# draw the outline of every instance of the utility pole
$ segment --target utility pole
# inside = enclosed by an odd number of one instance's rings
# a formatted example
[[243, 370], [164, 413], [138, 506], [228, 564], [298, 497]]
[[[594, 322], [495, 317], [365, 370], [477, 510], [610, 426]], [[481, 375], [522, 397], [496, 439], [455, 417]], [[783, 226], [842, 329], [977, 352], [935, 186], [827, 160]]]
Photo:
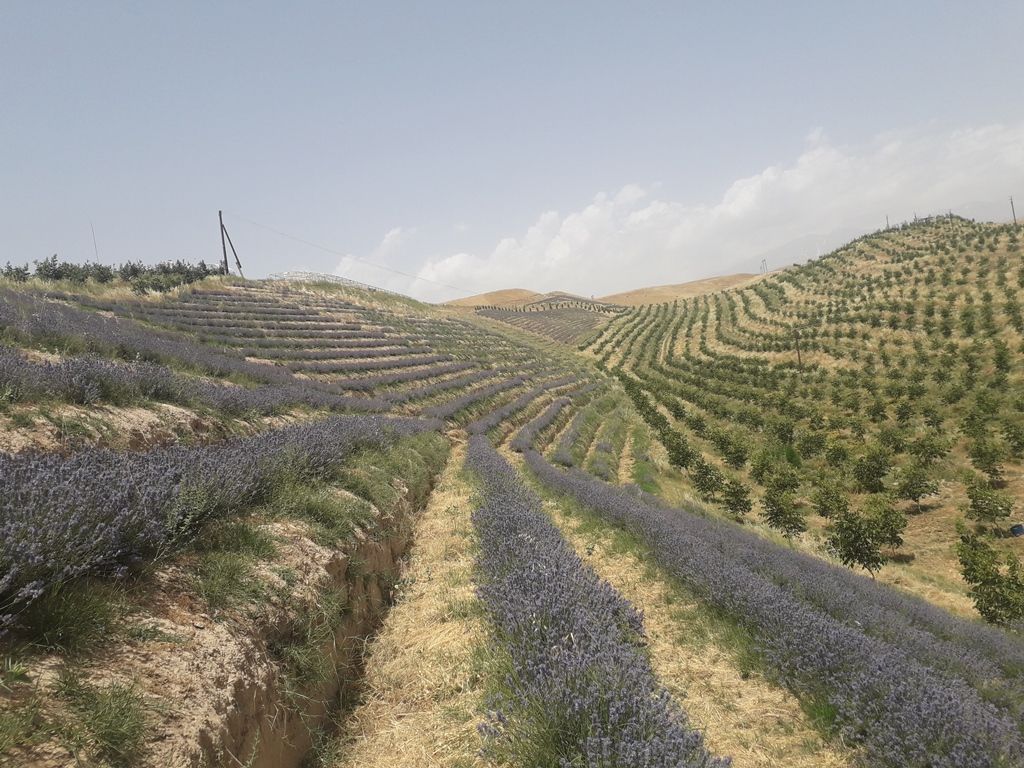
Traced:
[[794, 335], [795, 345], [798, 361], [798, 366], [802, 371], [802, 363], [800, 345], [800, 332], [798, 328], [794, 328], [793, 333]]
[[229, 266], [227, 254], [227, 246], [229, 246], [233, 255], [238, 271], [239, 276], [244, 277], [240, 260], [230, 235], [223, 221], [223, 215], [222, 211], [218, 211], [221, 233], [223, 260], [223, 270], [225, 275], [229, 274]]
[[226, 232], [223, 221], [222, 211], [218, 211], [222, 246], [223, 260], [222, 262], [224, 275], [229, 274], [226, 240], [225, 241]]
[[890, 224], [888, 215], [886, 215], [886, 228], [887, 230], [890, 228]]
[[1015, 228], [1017, 226], [1017, 222], [1015, 212], [1014, 203], [1012, 195], [1009, 198], [1013, 220]]

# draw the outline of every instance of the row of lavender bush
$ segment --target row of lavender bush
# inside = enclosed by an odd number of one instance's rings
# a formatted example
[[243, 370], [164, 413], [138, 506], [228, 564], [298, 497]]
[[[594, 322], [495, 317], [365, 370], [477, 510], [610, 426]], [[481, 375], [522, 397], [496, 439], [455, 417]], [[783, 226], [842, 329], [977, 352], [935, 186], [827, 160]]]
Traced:
[[369, 354], [363, 359], [351, 361], [338, 360], [320, 361], [299, 361], [291, 362], [287, 365], [291, 370], [306, 373], [328, 374], [335, 373], [346, 373], [422, 366], [451, 361], [453, 357], [448, 354], [426, 354], [404, 357], [379, 356], [373, 355], [374, 359], [369, 359]]
[[401, 403], [424, 398], [443, 391], [461, 388], [508, 372], [489, 368], [480, 370], [451, 378], [433, 382], [417, 387], [399, 391], [386, 393], [383, 398], [389, 402]]
[[415, 380], [426, 380], [440, 376], [464, 371], [475, 368], [474, 364], [467, 362], [453, 362], [439, 364], [424, 368], [407, 368], [371, 376], [334, 379], [329, 384], [330, 388], [342, 391], [370, 391], [383, 387]]
[[579, 450], [578, 443], [582, 442], [584, 428], [589, 426], [589, 422], [597, 422], [596, 414], [586, 409], [579, 409], [575, 414], [560, 438], [553, 454], [553, 460], [557, 463], [564, 466], [576, 466], [578, 461], [573, 452]]
[[489, 721], [481, 727], [488, 749], [494, 756], [513, 755], [517, 765], [686, 768], [730, 765], [728, 760], [709, 756], [700, 733], [689, 724], [685, 714], [658, 683], [644, 651], [644, 631], [641, 615], [579, 559], [544, 513], [539, 499], [524, 486], [521, 478], [481, 434], [471, 437], [466, 465], [480, 477], [484, 503], [472, 514], [480, 542], [478, 590], [510, 666], [503, 685], [494, 693]]
[[211, 408], [229, 414], [257, 413], [268, 414], [299, 405], [343, 411], [385, 411], [389, 404], [377, 398], [344, 396], [315, 388], [297, 381], [287, 385], [268, 385], [252, 388], [227, 385], [180, 375], [165, 366], [153, 363], [115, 361], [88, 355], [67, 357], [55, 362], [32, 360], [12, 348], [0, 347], [0, 403], [51, 399], [87, 405], [103, 402], [119, 405], [151, 400]]
[[[291, 359], [322, 359], [339, 350], [349, 352], [361, 349], [390, 348], [403, 347], [408, 349], [411, 343], [408, 339], [400, 337], [385, 337], [382, 333], [369, 337], [347, 337], [329, 340], [324, 346], [310, 347], [296, 346], [294, 341], [283, 338], [264, 340], [249, 347], [235, 347], [239, 353], [245, 356], [261, 357], [266, 355], [268, 349], [273, 349], [273, 357], [278, 360]], [[236, 344], [240, 341], [234, 338], [231, 344]], [[246, 344], [250, 343], [247, 339]]]
[[[259, 350], [278, 348], [291, 348], [296, 346], [295, 338], [306, 338], [310, 336], [294, 332], [277, 332], [254, 328], [242, 333], [229, 334], [198, 329], [193, 332], [196, 338], [204, 343], [230, 346], [247, 355], [259, 356]], [[360, 331], [340, 331], [327, 334], [321, 333], [314, 334], [315, 338], [322, 339], [324, 344], [346, 344], [352, 341], [367, 340], [383, 341], [389, 338], [384, 332], [375, 330], [362, 330]]]
[[275, 366], [253, 363], [226, 352], [211, 349], [171, 334], [158, 331], [127, 320], [112, 318], [27, 294], [0, 288], [0, 327], [17, 337], [26, 338], [38, 343], [52, 342], [62, 345], [69, 344], [102, 352], [113, 352], [128, 359], [140, 358], [154, 362], [175, 361], [218, 376], [236, 374], [267, 383], [290, 384], [296, 381], [286, 369]]
[[525, 383], [526, 379], [522, 376], [516, 376], [495, 383], [477, 388], [444, 403], [423, 409], [423, 414], [427, 416], [442, 419], [449, 419], [460, 411], [476, 403], [499, 393], [519, 386]]
[[321, 346], [310, 348], [299, 347], [285, 350], [274, 355], [276, 360], [288, 360], [290, 365], [294, 364], [301, 365], [309, 361], [337, 360], [355, 358], [373, 358], [428, 354], [433, 352], [431, 347], [420, 345], [413, 346], [405, 339], [390, 339], [384, 344], [377, 342], [368, 344], [362, 340], [356, 345], [340, 345], [334, 342], [328, 342]]
[[510, 446], [514, 451], [521, 452], [533, 446], [539, 434], [549, 427], [560, 415], [563, 409], [571, 405], [573, 401], [568, 397], [563, 397], [555, 400], [551, 403], [539, 414], [522, 427], [512, 439]]
[[106, 450], [91, 450], [67, 457], [53, 454], [0, 455], [0, 629], [16, 620], [17, 611], [59, 583], [90, 573], [109, 573], [176, 546], [190, 537], [201, 523], [213, 517], [233, 513], [265, 499], [284, 476], [310, 480], [329, 476], [354, 449], [361, 446], [383, 446], [398, 437], [439, 428], [439, 422], [369, 416], [340, 416], [199, 447], [172, 446], [141, 453], [117, 453]]
[[775, 544], [727, 523], [666, 507], [647, 494], [615, 488], [577, 470], [562, 471], [551, 465], [537, 451], [527, 450], [526, 459], [533, 472], [549, 487], [568, 494], [611, 522], [628, 529], [646, 542], [656, 560], [709, 604], [747, 628], [755, 638], [766, 661], [785, 685], [831, 708], [843, 739], [862, 747], [868, 765], [962, 768], [1021, 765], [1024, 757], [1021, 729], [1022, 679], [1024, 672], [1024, 642], [997, 629], [957, 618], [928, 603], [821, 560]]
[[547, 381], [514, 399], [510, 402], [471, 422], [467, 426], [467, 431], [471, 434], [484, 434], [527, 406], [543, 393], [549, 390], [565, 386], [576, 381], [576, 376], [569, 375]]
[[207, 328], [228, 332], [234, 329], [247, 330], [254, 328], [288, 331], [298, 330], [332, 332], [364, 330], [361, 323], [319, 320], [314, 314], [307, 319], [284, 320], [272, 319], [251, 319], [206, 317], [201, 313], [196, 317], [188, 317], [171, 309], [166, 310], [122, 313], [127, 317], [157, 324], [166, 325], [184, 329], [191, 329], [196, 327]]

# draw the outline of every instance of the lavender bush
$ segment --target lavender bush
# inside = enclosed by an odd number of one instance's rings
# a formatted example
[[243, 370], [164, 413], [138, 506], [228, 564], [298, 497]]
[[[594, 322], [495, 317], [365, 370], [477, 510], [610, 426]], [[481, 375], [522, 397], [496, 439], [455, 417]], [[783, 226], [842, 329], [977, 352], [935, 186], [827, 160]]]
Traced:
[[526, 450], [534, 445], [539, 434], [553, 423], [561, 413], [564, 408], [572, 404], [572, 399], [567, 397], [555, 399], [547, 408], [521, 428], [510, 443], [510, 447], [515, 451], [520, 452]]
[[481, 434], [471, 438], [466, 465], [481, 478], [484, 502], [472, 515], [480, 540], [478, 592], [489, 613], [502, 649], [508, 654], [510, 666], [504, 685], [491, 702], [494, 712], [482, 729], [490, 751], [515, 754], [517, 764], [528, 765], [674, 768], [728, 766], [730, 760], [712, 758], [682, 710], [659, 685], [643, 650], [644, 632], [640, 614], [581, 561], [544, 513], [539, 499], [525, 488], [519, 476]]
[[70, 340], [80, 346], [102, 352], [112, 352], [131, 360], [141, 359], [154, 362], [175, 361], [218, 376], [237, 374], [268, 383], [289, 384], [295, 381], [287, 369], [249, 362], [226, 351], [215, 351], [176, 336], [145, 327], [131, 321], [117, 319], [78, 309], [71, 306], [0, 288], [0, 328], [35, 342], [53, 341], [63, 345]]
[[466, 428], [470, 434], [482, 434], [497, 426], [513, 414], [521, 410], [546, 391], [568, 385], [576, 381], [576, 376], [564, 376], [544, 383], [525, 393], [512, 401], [469, 423]]
[[614, 488], [576, 470], [559, 471], [535, 451], [527, 450], [525, 460], [546, 486], [569, 494], [610, 521], [633, 532], [649, 545], [656, 560], [714, 607], [746, 627], [756, 639], [767, 662], [786, 685], [831, 707], [843, 738], [862, 747], [868, 765], [970, 768], [1021, 764], [1024, 757], [1021, 729], [1022, 675], [1024, 671], [1024, 643], [996, 629], [954, 617], [914, 597], [885, 587], [850, 571], [782, 547], [732, 525], [663, 506], [645, 494]]
[[398, 437], [440, 427], [438, 422], [368, 416], [341, 416], [200, 447], [172, 446], [138, 454], [93, 450], [66, 457], [52, 454], [0, 455], [0, 628], [16, 620], [16, 612], [52, 586], [85, 574], [111, 572], [141, 558], [153, 556], [186, 540], [202, 522], [212, 517], [237, 512], [264, 499], [283, 473], [307, 479], [327, 477], [358, 446], [383, 446]]
[[421, 381], [445, 375], [475, 368], [472, 363], [464, 362], [448, 362], [424, 368], [404, 369], [372, 376], [358, 377], [332, 380], [329, 384], [331, 388], [337, 391], [370, 391], [382, 387], [410, 381]]
[[427, 397], [442, 391], [464, 387], [492, 377], [500, 372], [493, 369], [486, 368], [481, 370], [455, 377], [434, 382], [415, 388], [385, 394], [383, 398], [389, 402], [402, 403]]
[[51, 399], [87, 405], [103, 402], [120, 405], [151, 400], [206, 407], [231, 414], [254, 413], [266, 414], [301, 405], [335, 410], [384, 411], [389, 407], [384, 401], [372, 398], [344, 396], [297, 382], [287, 385], [269, 385], [253, 388], [234, 386], [183, 376], [162, 365], [152, 363], [115, 361], [92, 356], [72, 356], [53, 362], [31, 360], [11, 348], [0, 347], [0, 403]]
[[499, 393], [522, 385], [527, 380], [522, 376], [517, 376], [472, 390], [443, 404], [426, 408], [422, 411], [424, 415], [441, 419], [449, 419], [457, 413], [475, 403]]

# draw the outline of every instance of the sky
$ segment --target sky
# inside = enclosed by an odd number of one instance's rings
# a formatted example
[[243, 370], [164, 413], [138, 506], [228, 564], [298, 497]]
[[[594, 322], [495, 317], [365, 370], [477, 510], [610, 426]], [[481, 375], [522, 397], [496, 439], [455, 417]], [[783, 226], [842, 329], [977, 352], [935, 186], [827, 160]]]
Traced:
[[1024, 29], [1024, 2], [776, 3], [428, 2], [26, 2], [5, 0], [0, 9], [0, 262], [24, 263], [49, 256], [106, 262], [220, 259], [217, 211], [223, 212], [248, 278], [294, 269], [334, 273], [429, 300], [513, 287], [600, 295], [655, 285], [805, 261], [884, 224], [949, 210], [979, 219], [1009, 221], [1011, 194], [1024, 215], [1024, 99], [1020, 98], [1019, 30]]

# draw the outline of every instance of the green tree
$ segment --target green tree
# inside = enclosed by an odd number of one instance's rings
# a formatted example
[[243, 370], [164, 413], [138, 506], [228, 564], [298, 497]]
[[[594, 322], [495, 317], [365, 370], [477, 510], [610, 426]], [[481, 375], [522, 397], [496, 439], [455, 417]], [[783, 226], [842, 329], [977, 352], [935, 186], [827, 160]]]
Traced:
[[806, 522], [803, 516], [797, 508], [791, 493], [773, 486], [769, 486], [762, 498], [763, 517], [769, 526], [779, 531], [788, 539], [795, 537], [806, 530]]
[[811, 501], [816, 513], [824, 518], [835, 518], [849, 511], [849, 499], [837, 482], [831, 479], [823, 479], [815, 488], [811, 496]]
[[706, 501], [714, 501], [725, 486], [725, 478], [722, 472], [702, 458], [698, 458], [693, 463], [689, 471], [694, 486], [701, 498]]
[[914, 462], [903, 474], [897, 483], [896, 492], [899, 498], [906, 499], [914, 502], [920, 512], [920, 499], [937, 494], [939, 490], [938, 482], [929, 477], [927, 470], [919, 463]]
[[990, 484], [977, 477], [967, 485], [967, 492], [969, 503], [967, 510], [967, 516], [972, 519], [985, 524], [994, 524], [1003, 519], [1009, 517], [1014, 505], [1014, 500], [1012, 496], [993, 489]]
[[723, 505], [728, 511], [738, 518], [750, 512], [753, 506], [747, 486], [740, 481], [734, 478], [730, 478], [726, 480], [723, 492]]
[[839, 467], [845, 464], [849, 458], [849, 452], [844, 444], [837, 442], [831, 442], [826, 446], [825, 456], [826, 462], [833, 467]]
[[880, 569], [884, 562], [879, 543], [873, 535], [872, 527], [867, 519], [854, 511], [847, 510], [836, 518], [830, 526], [826, 542], [827, 548], [844, 564], [851, 567], [860, 566], [872, 575]]
[[956, 548], [964, 579], [971, 585], [970, 593], [976, 608], [983, 618], [991, 623], [1006, 625], [1021, 621], [1024, 617], [1024, 570], [1019, 559], [1011, 553], [1002, 555], [979, 536], [960, 527], [961, 538]]
[[1002, 447], [992, 439], [982, 438], [972, 442], [968, 451], [971, 461], [975, 468], [986, 474], [991, 482], [998, 483], [1003, 480], [1003, 468], [1001, 463], [1005, 456]]
[[931, 464], [943, 458], [949, 450], [949, 444], [934, 432], [927, 432], [908, 444], [907, 451], [923, 464]]
[[891, 468], [891, 460], [888, 452], [883, 446], [872, 446], [854, 463], [853, 472], [854, 479], [862, 489], [868, 492], [880, 492], [884, 490], [883, 479]]
[[891, 549], [896, 549], [902, 546], [904, 533], [907, 523], [906, 516], [894, 506], [890, 498], [882, 493], [868, 498], [864, 505], [864, 516], [868, 524], [872, 538], [880, 547], [887, 547]]
[[1017, 459], [1024, 457], [1024, 426], [1006, 420], [1003, 424], [1003, 434], [1008, 444], [1011, 455]]

